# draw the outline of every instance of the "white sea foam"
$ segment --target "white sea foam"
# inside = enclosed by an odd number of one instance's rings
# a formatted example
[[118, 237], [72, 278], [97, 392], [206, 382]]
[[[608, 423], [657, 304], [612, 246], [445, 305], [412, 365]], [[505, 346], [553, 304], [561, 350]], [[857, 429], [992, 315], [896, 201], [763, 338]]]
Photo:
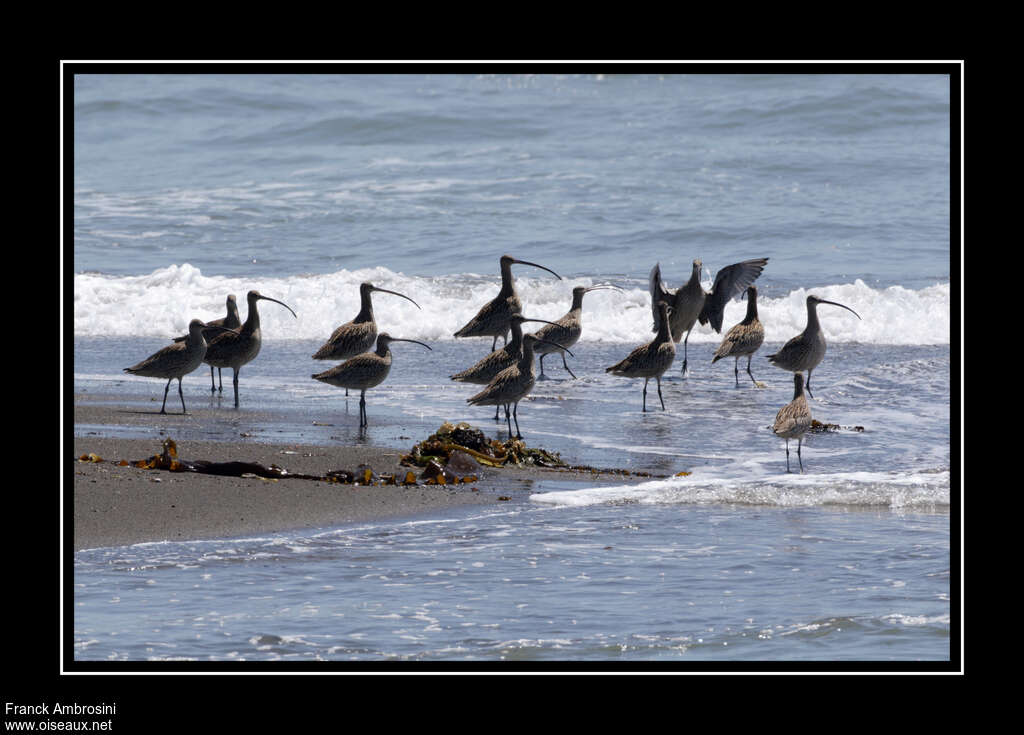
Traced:
[[[382, 293], [373, 296], [375, 315], [380, 329], [401, 337], [432, 341], [453, 340], [453, 333], [474, 317], [479, 308], [498, 293], [498, 276], [466, 273], [441, 277], [408, 276], [382, 267], [321, 274], [249, 279], [203, 275], [198, 268], [186, 263], [158, 269], [146, 275], [114, 276], [83, 272], [74, 276], [74, 332], [76, 336], [138, 336], [165, 337], [184, 333], [191, 318], [210, 319], [224, 316], [226, 294], [236, 293], [242, 318], [246, 316], [245, 295], [251, 288], [288, 304], [299, 315], [297, 320], [282, 308], [264, 301], [260, 305], [261, 323], [277, 339], [323, 339], [339, 325], [353, 318], [359, 310], [358, 284], [363, 281], [408, 295], [420, 305], [420, 310], [405, 300]], [[913, 291], [899, 286], [876, 289], [860, 280], [812, 289], [815, 295], [847, 305], [861, 316], [860, 320], [845, 310], [825, 305], [818, 308], [829, 341], [875, 344], [933, 345], [950, 344], [950, 284], [944, 283]], [[588, 293], [584, 300], [582, 340], [638, 344], [650, 334], [652, 321], [646, 285], [624, 284], [624, 291], [601, 290]], [[536, 277], [524, 267], [515, 280], [527, 316], [553, 320], [568, 312], [574, 285], [594, 286], [600, 279], [582, 278], [558, 280], [539, 271]], [[767, 342], [783, 342], [805, 328], [807, 289], [797, 289], [780, 298], [759, 297], [759, 316], [765, 326]], [[742, 320], [746, 307], [745, 301], [732, 301], [726, 306], [725, 329]], [[718, 343], [722, 336], [698, 325], [690, 336], [690, 343]]]
[[607, 504], [711, 504], [732, 503], [786, 507], [825, 506], [830, 505], [843, 506], [886, 507], [894, 510], [945, 507], [950, 504], [950, 477], [948, 471], [931, 472], [902, 471], [898, 472], [858, 472], [821, 475], [776, 474], [757, 477], [709, 477], [696, 473], [636, 484], [539, 493], [531, 496], [532, 501], [553, 506], [568, 507]]

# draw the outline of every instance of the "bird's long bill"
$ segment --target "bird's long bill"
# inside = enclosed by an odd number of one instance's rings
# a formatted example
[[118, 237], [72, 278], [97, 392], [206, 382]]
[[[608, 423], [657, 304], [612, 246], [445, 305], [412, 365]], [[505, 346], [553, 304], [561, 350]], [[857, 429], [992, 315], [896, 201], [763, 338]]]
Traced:
[[555, 326], [559, 326], [557, 323], [551, 322], [547, 320], [531, 318], [524, 318], [522, 322], [538, 322], [547, 324]]
[[852, 309], [844, 305], [838, 303], [825, 300], [821, 299], [820, 302], [821, 303], [829, 304], [839, 306], [850, 311], [856, 315], [859, 319], [861, 319], [857, 313]]
[[519, 260], [517, 259], [513, 259], [513, 263], [519, 264], [523, 264], [539, 268], [547, 271], [551, 273], [561, 280], [561, 276], [560, 276], [552, 270], [538, 264], [526, 261]]
[[424, 343], [414, 340], [410, 339], [396, 338], [391, 338], [391, 341], [400, 341], [416, 343], [425, 347], [429, 350], [433, 349], [428, 345]]
[[551, 345], [563, 350], [569, 354], [569, 355], [574, 357], [574, 354], [566, 347], [562, 345], [552, 341], [537, 338], [536, 341], [542, 343]]
[[268, 300], [279, 304], [283, 306], [287, 309], [297, 318], [297, 315], [289, 306], [278, 300], [273, 298], [261, 295], [259, 300]]
[[408, 300], [421, 309], [421, 307], [411, 298], [400, 293], [378, 287], [374, 287], [373, 290], [391, 294], [399, 296]]

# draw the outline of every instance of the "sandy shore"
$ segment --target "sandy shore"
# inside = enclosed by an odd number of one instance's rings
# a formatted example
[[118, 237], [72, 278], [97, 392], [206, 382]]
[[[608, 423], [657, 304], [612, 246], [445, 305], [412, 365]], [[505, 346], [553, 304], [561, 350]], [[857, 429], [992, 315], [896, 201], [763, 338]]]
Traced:
[[[65, 506], [65, 522], [74, 519], [74, 550], [152, 541], [217, 538], [339, 525], [346, 523], [444, 513], [447, 509], [474, 504], [490, 504], [526, 499], [537, 482], [545, 479], [568, 483], [625, 482], [646, 479], [537, 468], [474, 468], [478, 481], [459, 485], [363, 486], [293, 478], [236, 477], [120, 466], [116, 462], [141, 460], [162, 452], [162, 438], [119, 438], [98, 427], [122, 425], [122, 413], [92, 406], [76, 407], [76, 425], [85, 420], [90, 425], [90, 434], [74, 437], [73, 447], [64, 446], [73, 486], [72, 507]], [[333, 470], [355, 470], [365, 464], [378, 474], [394, 474], [403, 479], [410, 469], [419, 476], [421, 469], [399, 465], [399, 458], [412, 447], [328, 446], [242, 441], [215, 441], [176, 439], [179, 457], [186, 460], [237, 461], [279, 466], [293, 473], [322, 476]], [[79, 457], [93, 453], [103, 461], [82, 462]]]

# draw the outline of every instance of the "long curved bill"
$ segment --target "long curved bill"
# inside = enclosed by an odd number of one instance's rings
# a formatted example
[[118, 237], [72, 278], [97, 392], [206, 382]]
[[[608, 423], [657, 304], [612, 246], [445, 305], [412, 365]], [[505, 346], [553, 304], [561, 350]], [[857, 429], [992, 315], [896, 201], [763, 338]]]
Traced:
[[416, 343], [425, 347], [429, 350], [433, 349], [428, 345], [424, 343], [414, 340], [410, 339], [396, 338], [391, 338], [391, 341], [399, 341]]
[[397, 292], [381, 288], [374, 286], [372, 290], [399, 296], [408, 300], [421, 309], [421, 308], [414, 300], [409, 297]]
[[574, 357], [574, 354], [566, 347], [558, 343], [551, 341], [537, 338], [536, 341], [542, 343], [551, 345], [563, 350], [569, 354], [569, 355]]
[[852, 309], [844, 305], [838, 303], [825, 300], [821, 299], [820, 303], [835, 305], [848, 310], [852, 312], [859, 319], [861, 319], [857, 313]]
[[268, 300], [279, 304], [283, 306], [291, 312], [296, 319], [298, 315], [286, 304], [276, 299], [262, 295], [258, 298], [261, 300]]
[[621, 292], [624, 290], [617, 286], [610, 284], [603, 284], [589, 287], [585, 288], [585, 293], [595, 290], [617, 290]]
[[518, 264], [523, 264], [539, 268], [545, 270], [554, 275], [560, 280], [562, 280], [560, 276], [552, 270], [548, 268], [538, 264], [531, 262], [514, 259], [513, 258], [512, 262]]

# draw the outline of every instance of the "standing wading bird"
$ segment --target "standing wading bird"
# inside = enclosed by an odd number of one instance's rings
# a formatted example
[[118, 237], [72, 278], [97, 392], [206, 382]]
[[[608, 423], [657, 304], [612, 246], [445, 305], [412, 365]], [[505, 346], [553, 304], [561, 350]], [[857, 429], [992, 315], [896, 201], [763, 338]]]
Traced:
[[261, 347], [261, 337], [260, 320], [257, 307], [257, 300], [267, 300], [282, 305], [297, 318], [295, 312], [283, 302], [261, 295], [257, 290], [250, 290], [247, 295], [248, 312], [246, 320], [238, 331], [220, 335], [212, 340], [207, 348], [205, 361], [212, 366], [220, 368], [229, 367], [233, 368], [234, 403], [235, 408], [239, 408], [239, 396], [238, 381], [240, 368], [254, 359], [259, 354]]
[[[465, 370], [450, 376], [451, 380], [468, 383], [485, 385], [489, 384], [498, 373], [518, 361], [522, 353], [523, 333], [521, 328], [522, 322], [540, 322], [548, 324], [556, 324], [545, 320], [527, 318], [516, 312], [510, 317], [511, 339], [504, 347], [493, 351], [469, 368]], [[496, 407], [495, 421], [499, 420], [499, 413], [500, 407]], [[538, 352], [536, 346], [533, 351]]]
[[658, 334], [654, 340], [633, 350], [626, 358], [615, 365], [608, 367], [605, 371], [620, 376], [634, 378], [645, 377], [643, 392], [643, 411], [646, 412], [646, 399], [647, 387], [650, 377], [656, 377], [659, 398], [664, 411], [665, 409], [660, 386], [660, 377], [671, 365], [675, 357], [676, 349], [669, 330], [669, 321], [671, 317], [671, 308], [663, 301], [658, 303], [659, 321]]
[[[241, 324], [235, 294], [229, 294], [226, 301], [227, 313], [225, 317], [206, 322], [207, 327], [204, 336], [209, 342], [219, 333], [211, 327], [224, 327], [235, 331]], [[210, 368], [211, 382], [211, 392], [222, 391], [222, 378], [221, 369], [218, 368], [219, 389], [214, 380], [214, 368], [211, 364]], [[181, 342], [187, 339], [187, 335], [175, 338], [175, 342]]]
[[795, 372], [794, 377], [794, 397], [792, 401], [778, 411], [773, 427], [774, 434], [786, 439], [787, 472], [790, 472], [788, 441], [793, 438], [798, 438], [798, 459], [800, 463], [800, 470], [803, 474], [801, 451], [802, 436], [812, 425], [812, 416], [803, 389], [803, 373]]
[[474, 318], [454, 334], [455, 337], [493, 336], [492, 351], [495, 350], [497, 337], [502, 336], [506, 344], [510, 328], [509, 321], [512, 313], [522, 313], [522, 305], [515, 288], [511, 268], [512, 264], [523, 264], [546, 270], [561, 280], [560, 276], [552, 270], [538, 264], [516, 259], [507, 254], [500, 257], [500, 264], [502, 283], [500, 292], [494, 299], [481, 308]]
[[685, 375], [687, 366], [687, 344], [690, 333], [697, 320], [702, 325], [710, 323], [715, 332], [720, 333], [726, 302], [741, 293], [758, 278], [767, 263], [767, 257], [739, 262], [721, 269], [717, 274], [711, 292], [705, 292], [700, 282], [702, 262], [699, 258], [693, 261], [690, 280], [674, 292], [664, 287], [661, 276], [660, 264], [656, 263], [650, 274], [649, 281], [654, 319], [653, 332], [658, 330], [659, 318], [655, 304], [664, 301], [672, 308], [670, 320], [672, 339], [678, 344], [685, 331], [684, 356], [681, 374]]
[[[611, 289], [622, 291], [617, 286], [609, 285], [599, 285], [588, 287], [578, 286], [573, 289], [571, 307], [568, 313], [559, 319], [551, 326], [541, 328], [535, 333], [538, 338], [570, 347], [576, 344], [582, 334], [582, 301], [585, 293], [595, 290]], [[535, 348], [535, 353], [539, 355], [540, 377], [544, 379], [543, 359], [548, 354], [557, 351], [561, 355], [564, 367], [571, 376], [576, 379], [565, 359], [565, 355], [563, 351], [540, 342]]]
[[334, 360], [341, 361], [370, 350], [374, 346], [377, 336], [377, 326], [375, 322], [371, 297], [371, 292], [381, 292], [399, 296], [411, 302], [419, 309], [419, 305], [409, 297], [397, 292], [377, 287], [365, 281], [360, 286], [360, 310], [354, 319], [338, 327], [324, 344], [311, 357], [318, 360]]
[[753, 355], [762, 345], [764, 338], [764, 328], [758, 318], [757, 305], [757, 288], [752, 285], [747, 288], [746, 293], [748, 299], [746, 316], [743, 321], [730, 328], [714, 355], [712, 364], [725, 357], [731, 356], [735, 357], [734, 370], [737, 388], [739, 386], [738, 377], [738, 361], [740, 357], [746, 356], [748, 360], [747, 371], [756, 386], [762, 387], [751, 373], [751, 360]]
[[[522, 352], [517, 361], [497, 374], [484, 390], [466, 400], [472, 405], [487, 405], [504, 406], [510, 438], [512, 432], [511, 423], [514, 418], [516, 426], [516, 438], [522, 439], [517, 418], [517, 409], [519, 401], [531, 391], [535, 383], [535, 376], [533, 368], [534, 347], [540, 340], [533, 334], [523, 335]], [[511, 419], [509, 405], [513, 405]], [[560, 348], [571, 352], [561, 345], [555, 345]]]
[[859, 315], [847, 306], [834, 302], [825, 300], [813, 295], [808, 295], [806, 300], [807, 312], [807, 324], [804, 331], [790, 340], [776, 353], [766, 358], [781, 369], [793, 372], [807, 371], [806, 391], [813, 398], [810, 386], [811, 374], [824, 357], [826, 350], [826, 341], [815, 310], [818, 304], [836, 305], [849, 311], [860, 319]]
[[194, 318], [189, 325], [189, 334], [184, 340], [176, 341], [135, 365], [131, 367], [123, 369], [126, 373], [148, 377], [168, 378], [160, 413], [165, 414], [166, 399], [171, 381], [177, 377], [179, 384], [179, 395], [182, 404], [183, 414], [187, 413], [183, 396], [181, 381], [183, 376], [193, 371], [201, 365], [208, 348], [204, 333], [205, 329], [233, 333], [229, 328], [212, 326]]
[[365, 399], [366, 390], [375, 387], [385, 380], [390, 371], [392, 358], [389, 346], [393, 342], [411, 342], [432, 349], [424, 343], [409, 339], [393, 338], [384, 331], [377, 336], [376, 349], [352, 357], [340, 364], [326, 371], [312, 375], [312, 378], [328, 384], [349, 389], [360, 390], [360, 429], [367, 426]]

